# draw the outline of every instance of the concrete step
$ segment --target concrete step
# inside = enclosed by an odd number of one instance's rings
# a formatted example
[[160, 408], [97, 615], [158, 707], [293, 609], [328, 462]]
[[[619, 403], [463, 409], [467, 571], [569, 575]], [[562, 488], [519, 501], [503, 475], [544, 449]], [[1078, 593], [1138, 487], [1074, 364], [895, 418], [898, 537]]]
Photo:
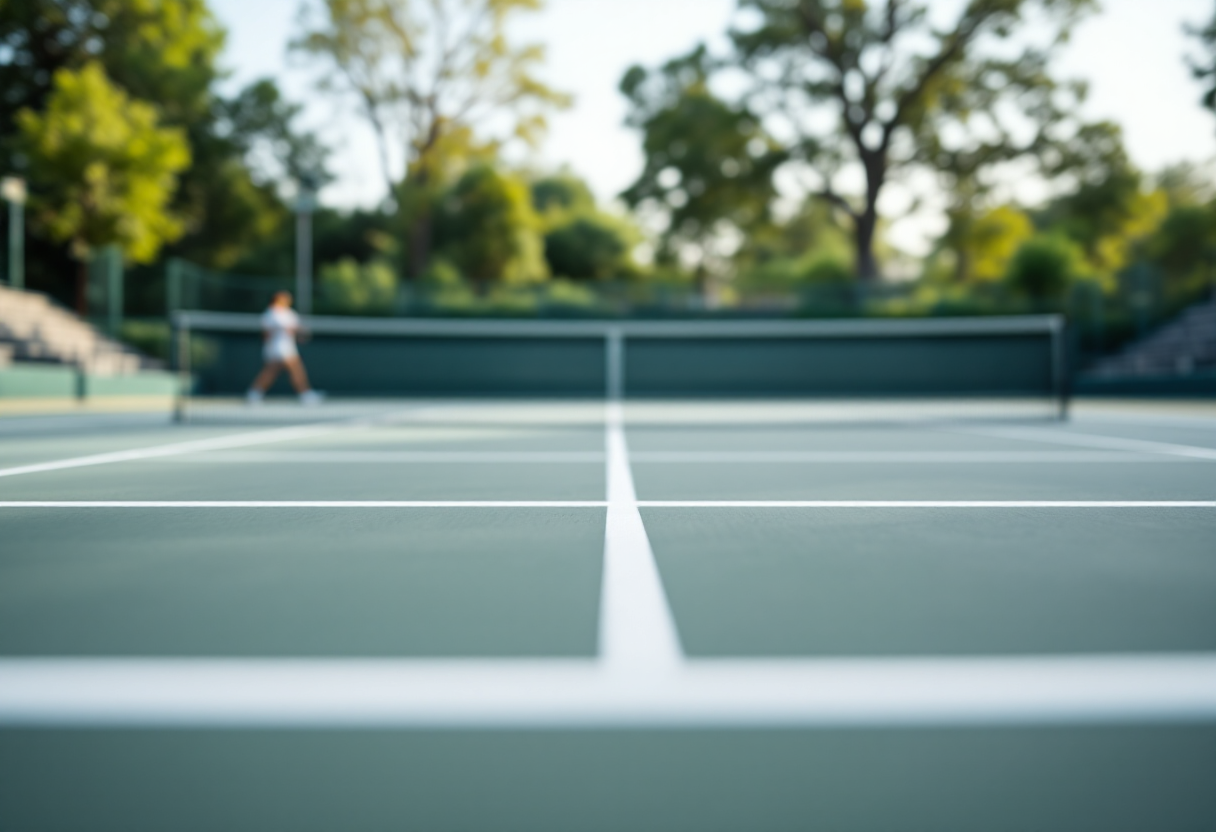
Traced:
[[100, 374], [124, 374], [137, 372], [146, 365], [155, 364], [133, 350], [103, 335], [90, 325], [40, 294], [0, 287], [0, 341], [10, 345], [11, 357], [21, 360], [70, 364]]

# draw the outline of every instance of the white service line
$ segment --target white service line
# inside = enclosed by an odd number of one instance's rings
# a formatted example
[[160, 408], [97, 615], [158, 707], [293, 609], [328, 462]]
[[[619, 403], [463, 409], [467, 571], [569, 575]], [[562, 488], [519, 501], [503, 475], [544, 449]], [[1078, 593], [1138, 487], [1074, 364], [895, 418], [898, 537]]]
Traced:
[[1105, 451], [783, 451], [716, 451], [636, 452], [630, 454], [633, 463], [689, 463], [824, 464], [1044, 464], [1161, 462], [1160, 458], [1152, 454]]
[[791, 726], [822, 727], [1042, 724], [1194, 723], [1216, 721], [1216, 654], [1133, 655], [692, 661], [672, 665], [665, 673], [619, 673], [614, 666], [576, 660], [543, 661], [322, 659], [318, 660], [160, 659], [0, 659], [0, 725], [52, 727], [424, 727], [523, 727], [564, 728]]
[[608, 509], [606, 523], [603, 579], [599, 621], [600, 657], [606, 667], [626, 675], [646, 675], [669, 672], [682, 662], [678, 635], [639, 510], [631, 472], [620, 403], [611, 401], [607, 406], [606, 435]]
[[239, 464], [250, 463], [306, 463], [406, 464], [413, 463], [496, 464], [502, 463], [519, 464], [602, 463], [605, 459], [603, 452], [517, 451], [500, 452], [488, 451], [334, 451], [330, 450], [308, 451], [216, 451], [155, 460], [175, 463], [196, 464], [229, 463]]
[[1080, 508], [1084, 509], [1119, 508], [1216, 508], [1216, 501], [1071, 501], [1025, 500], [954, 501], [946, 500], [930, 501], [862, 500], [800, 500], [712, 501], [655, 500], [651, 501], [640, 501], [636, 504], [642, 508], [806, 508], [829, 509], [878, 508], [946, 508], [957, 509], [980, 508]]
[[91, 508], [124, 509], [176, 508], [193, 509], [270, 509], [313, 508], [355, 509], [360, 508], [577, 508], [604, 507], [609, 504], [604, 501], [448, 501], [242, 501], [0, 501], [0, 508]]
[[1032, 442], [1104, 449], [1145, 454], [1154, 454], [1200, 460], [1216, 461], [1216, 448], [1116, 437], [1042, 428], [977, 428], [956, 428], [952, 431], [976, 435], [1014, 439]]
[[[106, 508], [110, 509], [187, 508], [465, 508], [580, 508], [628, 505], [638, 508], [802, 508], [825, 509], [882, 508], [1075, 508], [1090, 509], [1113, 508], [1216, 508], [1216, 501], [1056, 501], [1034, 500], [1012, 501], [913, 501], [867, 500], [821, 501], [809, 500], [739, 500], [725, 501], [703, 500], [647, 500], [619, 503], [612, 501], [524, 501], [516, 500], [444, 501], [440, 500], [388, 501], [349, 500], [345, 501], [113, 501], [79, 500], [75, 501], [0, 501], [0, 508]], [[618, 539], [625, 540], [629, 529], [635, 534], [638, 530], [632, 527], [632, 522], [618, 517]], [[648, 580], [640, 573], [635, 576], [638, 581]], [[634, 544], [641, 543], [636, 537], [631, 539]], [[649, 543], [647, 539], [644, 545], [649, 553]], [[633, 561], [634, 557], [626, 557], [624, 561]]]
[[351, 428], [371, 425], [375, 421], [361, 419], [302, 426], [286, 427], [212, 438], [84, 456], [22, 466], [0, 469], [0, 477], [5, 477], [107, 464], [142, 460], [308, 438]]

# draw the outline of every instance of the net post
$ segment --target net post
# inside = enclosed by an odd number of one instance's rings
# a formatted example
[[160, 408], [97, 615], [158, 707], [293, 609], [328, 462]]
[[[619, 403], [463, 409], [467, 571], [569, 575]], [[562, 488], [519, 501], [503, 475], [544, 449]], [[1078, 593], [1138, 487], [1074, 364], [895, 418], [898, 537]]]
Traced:
[[1063, 315], [1052, 318], [1052, 341], [1053, 381], [1057, 403], [1057, 419], [1062, 422], [1069, 420], [1070, 388], [1068, 367], [1067, 320]]
[[606, 394], [608, 401], [615, 402], [621, 401], [624, 393], [624, 336], [623, 329], [618, 326], [610, 326], [605, 333], [606, 357]]
[[181, 425], [188, 421], [187, 400], [190, 390], [190, 343], [189, 321], [182, 313], [175, 312], [171, 315], [170, 346], [171, 365], [177, 376], [176, 392], [174, 400], [173, 421]]

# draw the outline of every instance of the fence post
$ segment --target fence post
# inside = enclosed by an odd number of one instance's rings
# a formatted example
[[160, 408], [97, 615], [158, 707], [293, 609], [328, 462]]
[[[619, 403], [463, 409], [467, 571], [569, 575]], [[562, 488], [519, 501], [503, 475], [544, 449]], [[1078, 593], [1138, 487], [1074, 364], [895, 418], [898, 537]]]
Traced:
[[612, 402], [618, 402], [623, 399], [624, 391], [624, 337], [622, 328], [618, 326], [610, 326], [606, 332], [606, 351], [607, 399]]
[[171, 322], [174, 313], [182, 308], [182, 261], [177, 258], [169, 258], [165, 265], [165, 286], [166, 316]]
[[104, 252], [104, 262], [108, 304], [107, 315], [107, 323], [110, 336], [117, 339], [120, 335], [124, 312], [124, 274], [121, 248], [115, 244], [106, 248]]

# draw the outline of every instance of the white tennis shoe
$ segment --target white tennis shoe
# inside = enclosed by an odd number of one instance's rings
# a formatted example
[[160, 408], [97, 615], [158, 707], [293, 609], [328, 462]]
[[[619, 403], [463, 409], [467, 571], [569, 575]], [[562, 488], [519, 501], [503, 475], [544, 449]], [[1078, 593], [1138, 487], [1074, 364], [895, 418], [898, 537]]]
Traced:
[[264, 392], [255, 389], [251, 389], [247, 391], [245, 399], [246, 405], [250, 407], [256, 407], [262, 405], [264, 398]]
[[302, 405], [311, 407], [319, 405], [325, 400], [325, 394], [319, 391], [313, 390], [307, 390], [300, 394], [299, 398]]

